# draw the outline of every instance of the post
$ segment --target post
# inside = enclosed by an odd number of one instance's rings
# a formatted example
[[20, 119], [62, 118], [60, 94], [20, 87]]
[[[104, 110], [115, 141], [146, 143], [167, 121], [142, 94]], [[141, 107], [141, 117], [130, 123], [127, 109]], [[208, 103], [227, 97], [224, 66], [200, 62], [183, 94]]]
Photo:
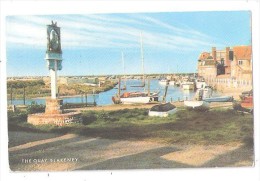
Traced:
[[56, 99], [57, 97], [57, 60], [54, 60], [54, 70], [52, 69], [50, 69], [51, 81], [51, 97], [52, 99]]
[[88, 104], [87, 101], [87, 94], [85, 94], [86, 108]]
[[165, 104], [166, 100], [166, 97], [168, 88], [169, 82], [167, 82], [165, 88], [165, 92], [163, 97], [163, 101]]
[[25, 105], [25, 86], [23, 86], [23, 105]]
[[148, 76], [148, 96], [150, 96], [150, 78]]
[[11, 93], [10, 92], [11, 105], [12, 105], [13, 101], [12, 103], [13, 97], [12, 93], [13, 95], [13, 88], [11, 84], [11, 91], [10, 89]]
[[121, 78], [119, 76], [118, 89], [118, 95], [120, 98], [121, 90]]

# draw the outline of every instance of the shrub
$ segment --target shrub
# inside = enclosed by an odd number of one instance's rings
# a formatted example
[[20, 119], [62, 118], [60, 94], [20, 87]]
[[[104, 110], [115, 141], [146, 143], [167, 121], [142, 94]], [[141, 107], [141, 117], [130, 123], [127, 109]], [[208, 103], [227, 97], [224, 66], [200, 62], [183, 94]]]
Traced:
[[41, 113], [45, 111], [45, 105], [39, 105], [35, 102], [32, 102], [31, 105], [30, 104], [27, 108], [27, 112], [28, 114]]
[[81, 118], [82, 120], [82, 124], [85, 125], [91, 124], [91, 123], [96, 121], [97, 119], [97, 117], [92, 113], [90, 114], [83, 114]]
[[15, 111], [17, 112], [8, 111], [8, 120], [9, 124], [11, 122], [26, 122], [27, 120], [27, 113], [25, 112]]

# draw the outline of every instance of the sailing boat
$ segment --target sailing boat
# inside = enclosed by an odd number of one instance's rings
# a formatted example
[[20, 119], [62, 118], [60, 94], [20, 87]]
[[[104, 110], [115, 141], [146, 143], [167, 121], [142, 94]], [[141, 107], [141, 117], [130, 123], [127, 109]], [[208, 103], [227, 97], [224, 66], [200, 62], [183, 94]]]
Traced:
[[[150, 92], [150, 80], [148, 80], [148, 91], [146, 92], [134, 91], [136, 92], [124, 92], [119, 98], [121, 103], [126, 104], [134, 104], [139, 103], [144, 104], [152, 102], [158, 102], [159, 100], [159, 92]], [[113, 96], [112, 100], [114, 101], [115, 98]]]
[[[126, 90], [126, 82], [125, 69], [124, 59], [124, 55], [122, 51], [121, 53], [122, 59], [123, 68], [124, 74], [123, 78], [124, 76], [124, 86], [119, 89], [123, 90]], [[115, 87], [115, 89], [118, 89], [119, 85], [118, 87]]]
[[140, 85], [132, 85], [129, 87], [144, 87], [145, 86], [145, 82], [144, 67], [144, 61], [143, 48], [142, 33], [140, 33], [140, 37], [141, 51], [141, 56], [142, 70], [143, 75], [142, 78], [142, 84]]
[[[120, 93], [120, 80], [119, 83], [119, 90], [117, 95], [112, 97], [112, 99], [115, 104], [119, 103], [128, 104], [132, 104], [139, 103], [143, 104], [151, 102], [158, 102], [159, 98], [159, 92], [150, 92], [150, 81], [148, 78], [148, 91], [146, 92], [137, 91], [133, 92], [124, 92], [121, 96]], [[144, 81], [142, 86], [139, 85], [138, 87], [144, 87], [145, 85]], [[141, 40], [141, 49], [142, 50], [142, 38]], [[143, 61], [143, 55], [142, 57], [142, 63]], [[143, 82], [144, 80], [144, 74], [143, 76]], [[143, 53], [141, 50], [141, 54], [143, 54]], [[144, 67], [143, 68], [144, 70]]]

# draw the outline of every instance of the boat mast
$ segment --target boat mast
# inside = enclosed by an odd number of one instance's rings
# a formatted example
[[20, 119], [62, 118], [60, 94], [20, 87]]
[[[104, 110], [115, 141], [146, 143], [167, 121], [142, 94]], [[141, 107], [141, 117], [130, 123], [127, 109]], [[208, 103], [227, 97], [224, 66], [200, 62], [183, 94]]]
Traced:
[[143, 45], [142, 32], [140, 33], [140, 37], [141, 51], [141, 58], [142, 66], [143, 80], [143, 86], [145, 84], [145, 80], [144, 69], [144, 60], [143, 49]]
[[126, 78], [125, 75], [126, 77], [125, 72], [125, 65], [124, 58], [124, 54], [122, 51], [121, 53], [122, 60], [123, 70], [124, 84], [125, 87], [126, 85]]

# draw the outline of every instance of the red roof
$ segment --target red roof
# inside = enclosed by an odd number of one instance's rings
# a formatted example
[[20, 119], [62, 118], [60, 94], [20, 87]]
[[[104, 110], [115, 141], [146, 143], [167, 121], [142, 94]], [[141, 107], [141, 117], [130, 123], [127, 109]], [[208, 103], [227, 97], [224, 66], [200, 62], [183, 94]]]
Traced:
[[252, 50], [251, 46], [236, 46], [234, 47], [233, 48], [234, 56], [235, 56], [237, 60], [250, 60], [251, 58]]
[[210, 55], [210, 53], [206, 52], [204, 52], [199, 55], [199, 60], [203, 60], [207, 59]]

